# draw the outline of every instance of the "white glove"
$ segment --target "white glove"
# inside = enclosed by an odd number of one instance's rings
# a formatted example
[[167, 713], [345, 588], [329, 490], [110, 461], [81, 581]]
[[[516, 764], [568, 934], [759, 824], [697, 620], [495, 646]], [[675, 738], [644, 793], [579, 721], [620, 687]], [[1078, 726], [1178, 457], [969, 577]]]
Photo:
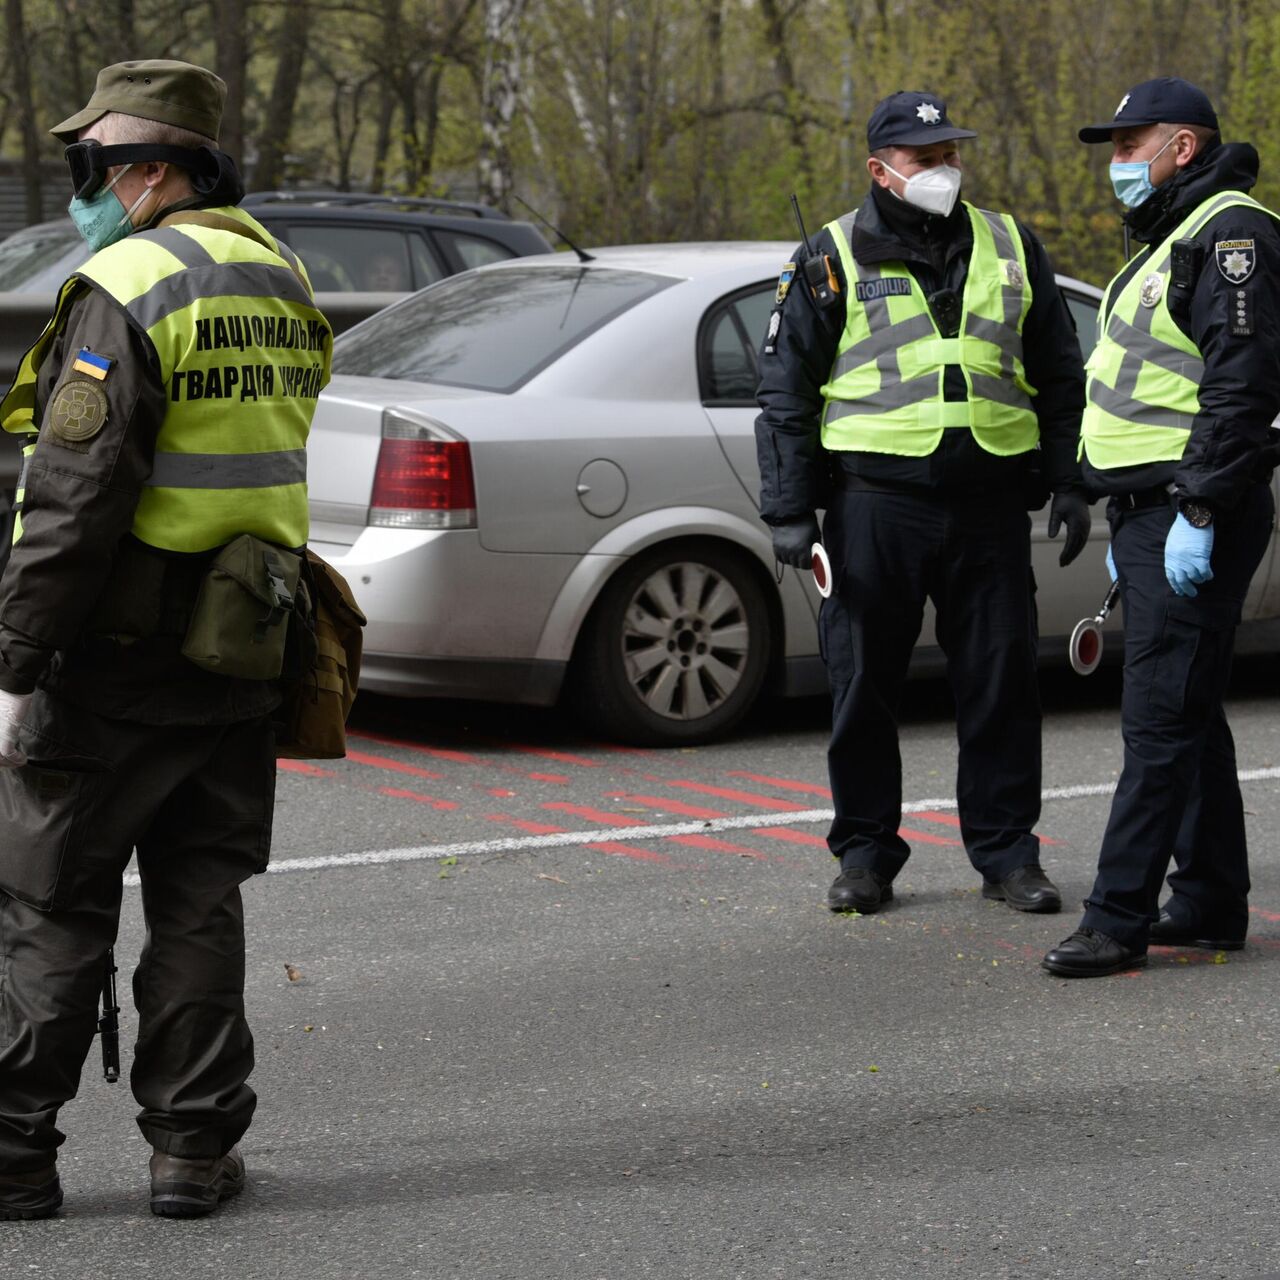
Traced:
[[18, 745], [18, 735], [32, 695], [28, 694], [15, 694], [0, 690], [0, 768], [19, 767], [26, 764], [27, 756]]

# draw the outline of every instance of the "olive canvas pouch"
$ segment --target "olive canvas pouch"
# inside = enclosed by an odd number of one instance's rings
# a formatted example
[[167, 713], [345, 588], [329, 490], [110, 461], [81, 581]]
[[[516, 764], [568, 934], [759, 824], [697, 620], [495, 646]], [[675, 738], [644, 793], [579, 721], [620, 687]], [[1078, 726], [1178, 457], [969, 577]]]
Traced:
[[216, 674], [255, 680], [274, 680], [281, 675], [290, 618], [293, 612], [302, 560], [296, 553], [246, 533], [229, 542], [214, 558], [202, 582], [180, 652], [195, 665]]

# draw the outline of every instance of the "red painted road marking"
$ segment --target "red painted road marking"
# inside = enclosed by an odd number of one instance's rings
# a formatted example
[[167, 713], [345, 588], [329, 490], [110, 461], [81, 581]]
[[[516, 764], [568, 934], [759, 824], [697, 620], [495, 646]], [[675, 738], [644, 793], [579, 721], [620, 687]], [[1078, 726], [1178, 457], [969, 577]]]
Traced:
[[442, 777], [439, 773], [414, 766], [383, 756], [377, 756], [348, 750], [347, 759], [355, 763], [413, 776], [436, 780]]
[[306, 762], [298, 760], [281, 758], [277, 762], [277, 768], [282, 771], [300, 774], [313, 777], [336, 777], [336, 771], [322, 768]]
[[591, 768], [599, 767], [600, 762], [569, 753], [517, 743], [501, 743], [495, 745], [505, 749], [582, 767]]
[[752, 834], [799, 844], [822, 846], [827, 849], [827, 841], [822, 837], [784, 827], [760, 828], [752, 829]]
[[519, 819], [509, 815], [498, 813], [484, 815], [485, 819], [493, 822], [512, 826], [529, 834], [557, 834], [562, 833], [564, 829], [556, 826]]
[[1251, 914], [1256, 914], [1261, 918], [1270, 922], [1280, 922], [1280, 913], [1271, 912], [1254, 906], [1250, 906], [1249, 910]]
[[435, 758], [456, 763], [485, 766], [490, 763], [476, 754], [449, 749], [428, 747], [419, 743], [391, 737], [363, 732], [348, 733], [349, 738], [377, 743], [384, 746], [393, 746], [417, 752]]
[[762, 852], [706, 836], [696, 835], [666, 837], [673, 843], [760, 860], [767, 860], [768, 856]]
[[669, 780], [650, 776], [647, 780], [659, 782], [671, 786], [711, 795], [764, 809], [776, 811], [797, 812], [805, 810], [807, 806], [754, 793], [718, 787], [686, 780]]
[[[585, 848], [615, 856], [627, 857], [639, 861], [675, 865], [669, 856], [653, 851], [639, 848], [619, 842], [601, 842], [584, 846]], [[484, 815], [487, 820], [497, 823], [508, 824], [531, 834], [560, 834], [564, 832], [564, 828], [515, 818], [501, 813]]]
[[648, 825], [645, 821], [631, 815], [598, 810], [588, 806], [577, 805], [567, 801], [545, 802], [541, 807], [546, 810], [565, 812], [610, 826], [641, 826]]
[[589, 845], [584, 847], [609, 854], [638, 860], [671, 865], [675, 865], [672, 859], [667, 855], [643, 849], [638, 849], [628, 844], [608, 842]]
[[460, 806], [455, 802], [444, 800], [413, 791], [384, 786], [377, 789], [380, 794], [390, 797], [407, 799], [428, 805], [436, 810], [456, 810]]
[[957, 828], [961, 827], [961, 820], [956, 815], [938, 811], [921, 811], [912, 814], [912, 818], [921, 819], [946, 825]]
[[622, 792], [608, 792], [607, 798], [619, 800], [684, 816], [703, 819], [718, 819], [728, 816], [724, 812], [691, 805], [680, 801], [645, 795], [634, 795]]
[[1005, 940], [996, 938], [993, 942], [995, 946], [1007, 952], [1017, 954], [1026, 960], [1038, 963], [1044, 952], [1029, 944], [1014, 944]]
[[898, 833], [901, 838], [910, 841], [914, 840], [921, 843], [945, 846], [962, 846], [962, 842], [950, 838], [937, 836], [914, 828], [906, 827], [900, 827]]
[[513, 798], [517, 793], [507, 788], [495, 787], [486, 789], [488, 794], [496, 798]]
[[782, 789], [812, 794], [831, 799], [833, 794], [828, 787], [817, 784], [756, 774], [743, 771], [730, 771], [728, 776], [736, 777]]
[[537, 781], [566, 784], [570, 781], [569, 777], [565, 775], [552, 774], [536, 772], [530, 772], [527, 776], [532, 780]]

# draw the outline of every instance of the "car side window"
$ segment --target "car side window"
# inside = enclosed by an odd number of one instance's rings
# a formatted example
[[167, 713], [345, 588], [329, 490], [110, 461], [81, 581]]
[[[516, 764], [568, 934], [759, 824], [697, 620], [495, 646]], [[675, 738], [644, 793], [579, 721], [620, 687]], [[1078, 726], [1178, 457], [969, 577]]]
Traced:
[[409, 246], [413, 269], [413, 289], [419, 289], [436, 282], [451, 273], [437, 261], [434, 251], [422, 235], [415, 234], [409, 237]]
[[773, 302], [775, 285], [772, 281], [722, 299], [707, 312], [700, 327], [698, 342], [698, 361], [701, 393], [704, 404], [722, 406], [754, 406], [759, 378], [758, 351], [764, 336]]
[[1063, 289], [1062, 293], [1075, 326], [1083, 358], [1087, 360], [1096, 344], [1099, 306], [1096, 301]]
[[400, 231], [352, 226], [313, 226], [295, 223], [286, 239], [305, 264], [316, 292], [336, 291], [407, 292], [414, 288], [407, 234]]
[[491, 262], [506, 260], [514, 256], [506, 247], [488, 239], [453, 231], [435, 230], [436, 236], [457, 254], [466, 269], [481, 266]]

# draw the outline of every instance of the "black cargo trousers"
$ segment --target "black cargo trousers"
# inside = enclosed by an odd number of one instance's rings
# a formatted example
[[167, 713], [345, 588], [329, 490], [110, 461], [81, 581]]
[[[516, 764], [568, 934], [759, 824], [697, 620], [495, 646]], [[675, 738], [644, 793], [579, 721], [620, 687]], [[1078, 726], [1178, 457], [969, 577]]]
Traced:
[[1169, 876], [1171, 910], [1183, 924], [1212, 936], [1243, 937], [1247, 927], [1249, 879], [1245, 824], [1234, 745], [1223, 704], [1229, 680], [1235, 636], [1251, 578], [1266, 551], [1275, 514], [1270, 484], [1261, 480], [1249, 487], [1235, 509], [1217, 516], [1210, 563], [1214, 576], [1193, 598], [1176, 596], [1164, 577], [1164, 546], [1175, 514], [1171, 504], [1133, 509], [1117, 498], [1108, 505], [1112, 544], [1124, 605], [1125, 659], [1121, 717], [1125, 759], [1101, 847], [1097, 874], [1082, 922], [1133, 947], [1145, 944], [1171, 857], [1178, 869]]
[[246, 1082], [253, 1065], [253, 1043], [244, 1015], [244, 926], [239, 885], [267, 865], [275, 784], [274, 735], [267, 716], [229, 724], [159, 725], [107, 719], [37, 690], [21, 741], [30, 761], [21, 768], [0, 770], [0, 1172], [33, 1171], [50, 1165], [64, 1137], [55, 1124], [60, 1106], [74, 1097], [95, 1034], [106, 953], [116, 938], [126, 865], [135, 849], [147, 932], [132, 986], [139, 1024], [131, 1078], [143, 1135], [156, 1149], [187, 1158], [217, 1157], [231, 1148], [249, 1126], [257, 1098]]
[[1019, 494], [925, 494], [844, 488], [833, 497], [824, 524], [824, 544], [832, 562], [834, 593], [822, 603], [818, 631], [833, 698], [833, 729], [827, 757], [835, 814], [827, 844], [844, 869], [867, 868], [891, 881], [906, 863], [910, 848], [897, 831], [902, 817], [902, 774], [897, 717], [900, 697], [928, 600], [936, 606], [936, 632], [956, 705], [958, 756], [956, 789], [962, 837], [971, 862], [987, 881], [998, 882], [1020, 867], [1039, 863], [1039, 839], [1033, 832], [1041, 804], [1041, 711], [1036, 668], [1038, 629], [1030, 546], [1030, 521]]

